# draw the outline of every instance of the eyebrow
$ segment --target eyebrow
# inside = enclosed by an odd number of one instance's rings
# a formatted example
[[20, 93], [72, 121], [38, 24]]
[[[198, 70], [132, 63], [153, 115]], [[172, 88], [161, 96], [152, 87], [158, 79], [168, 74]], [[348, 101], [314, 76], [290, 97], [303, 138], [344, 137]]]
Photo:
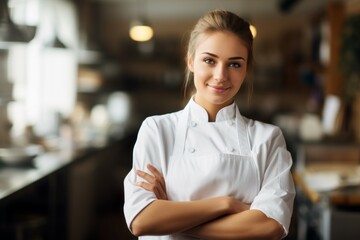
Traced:
[[[234, 56], [236, 57], [231, 57], [227, 59], [229, 60], [241, 60], [246, 61], [244, 57], [238, 56]], [[202, 54], [206, 54], [216, 58], [218, 58], [220, 57], [215, 54], [207, 52], [203, 52]]]

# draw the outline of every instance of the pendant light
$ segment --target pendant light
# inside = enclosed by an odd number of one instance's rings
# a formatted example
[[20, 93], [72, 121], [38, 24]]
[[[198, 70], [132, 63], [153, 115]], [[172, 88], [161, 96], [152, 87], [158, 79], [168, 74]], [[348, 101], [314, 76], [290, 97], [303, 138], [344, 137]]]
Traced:
[[132, 22], [131, 25], [129, 33], [132, 40], [141, 42], [148, 41], [153, 37], [153, 30], [150, 25], [145, 22], [147, 21], [141, 20], [136, 20]]
[[50, 41], [45, 44], [46, 47], [53, 48], [60, 48], [65, 49], [67, 48], [63, 42], [58, 38], [57, 34], [56, 34], [53, 40]]
[[21, 27], [15, 24], [11, 19], [8, 6], [8, 2], [5, 0], [1, 0], [0, 3], [0, 46], [8, 46], [9, 44], [16, 43], [27, 43], [33, 39], [35, 35], [36, 29], [36, 27], [32, 26], [23, 26]]
[[56, 2], [54, 1], [52, 1], [47, 4], [50, 4], [50, 12], [52, 13], [50, 17], [51, 17], [50, 21], [53, 26], [53, 35], [50, 40], [47, 41], [44, 45], [49, 48], [54, 48], [67, 49], [67, 46], [60, 40], [58, 32], [59, 31], [58, 22], [59, 20], [58, 15], [58, 11], [56, 7]]
[[[135, 41], [141, 42], [145, 42], [151, 40], [154, 34], [154, 32], [152, 28], [148, 22], [144, 19], [139, 16], [137, 16], [137, 19], [131, 22], [130, 27], [129, 34], [131, 39]], [[137, 3], [137, 8], [139, 11], [139, 3]], [[144, 3], [142, 6], [146, 7]]]
[[255, 40], [255, 38], [257, 34], [257, 30], [255, 26], [251, 24], [250, 25], [249, 27], [253, 37]]

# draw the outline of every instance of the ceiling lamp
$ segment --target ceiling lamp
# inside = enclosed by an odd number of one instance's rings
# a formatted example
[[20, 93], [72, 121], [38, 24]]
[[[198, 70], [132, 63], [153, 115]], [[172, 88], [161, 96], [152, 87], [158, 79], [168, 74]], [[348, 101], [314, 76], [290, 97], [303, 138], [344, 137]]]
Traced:
[[254, 25], [251, 24], [249, 27], [252, 34], [253, 38], [255, 38], [257, 34], [257, 31]]
[[36, 27], [30, 26], [22, 26], [22, 28], [14, 23], [11, 19], [9, 12], [7, 1], [1, 1], [0, 6], [0, 45], [12, 43], [26, 43], [32, 40], [35, 35], [36, 29]]
[[138, 21], [134, 21], [131, 25], [129, 33], [132, 40], [142, 42], [148, 41], [152, 38], [154, 34], [153, 30], [150, 25], [145, 23], [145, 21], [141, 21], [137, 20]]
[[146, 19], [145, 14], [146, 16], [147, 1], [142, 1], [138, 0], [135, 4], [135, 8], [137, 11], [135, 14], [135, 20], [131, 22], [130, 27], [129, 34], [131, 39], [138, 42], [146, 42], [152, 39], [154, 32], [152, 28], [145, 19]]
[[44, 45], [47, 47], [52, 48], [66, 49], [67, 48], [65, 44], [63, 43], [59, 37], [59, 20], [57, 6], [58, 3], [54, 1], [50, 1], [49, 3], [50, 9], [49, 9], [51, 14], [50, 17], [50, 23], [52, 26], [51, 31], [52, 29], [52, 35]]
[[54, 48], [58, 48], [65, 49], [67, 48], [65, 44], [61, 41], [57, 35], [58, 34], [56, 34], [53, 39], [43, 45], [47, 46], [45, 47]]

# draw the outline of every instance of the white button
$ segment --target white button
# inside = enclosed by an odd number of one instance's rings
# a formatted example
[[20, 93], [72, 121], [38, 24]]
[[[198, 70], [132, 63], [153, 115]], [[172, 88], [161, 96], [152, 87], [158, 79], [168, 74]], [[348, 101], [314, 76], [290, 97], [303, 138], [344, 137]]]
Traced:
[[194, 148], [190, 148], [187, 150], [191, 153], [194, 153], [195, 151], [195, 149]]
[[231, 127], [232, 126], [234, 125], [234, 121], [230, 120], [229, 119], [228, 123]]
[[231, 147], [228, 148], [229, 152], [235, 152], [237, 150], [235, 148]]
[[192, 127], [196, 127], [197, 125], [198, 124], [194, 121], [191, 121], [190, 126]]

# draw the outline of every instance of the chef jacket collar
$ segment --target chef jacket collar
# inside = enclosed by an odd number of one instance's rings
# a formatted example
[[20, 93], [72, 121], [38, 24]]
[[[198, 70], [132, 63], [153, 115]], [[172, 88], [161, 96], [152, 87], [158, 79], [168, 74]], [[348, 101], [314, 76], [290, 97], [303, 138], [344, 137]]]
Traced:
[[[176, 136], [174, 146], [174, 156], [181, 156], [184, 152], [184, 144], [186, 140], [187, 131], [189, 124], [192, 125], [191, 121], [195, 121], [194, 116], [204, 121], [208, 122], [208, 116], [206, 111], [191, 98], [180, 116], [176, 132]], [[251, 156], [251, 150], [247, 132], [247, 126], [243, 118], [241, 117], [240, 112], [236, 104], [234, 103], [222, 109], [221, 109], [225, 114], [218, 114], [217, 121], [225, 116], [227, 116], [230, 120], [232, 115], [236, 123], [237, 135], [238, 135], [240, 155]]]
[[[190, 107], [191, 119], [194, 121], [204, 122], [208, 122], [208, 114], [206, 110], [200, 105], [194, 101], [194, 97], [192, 97], [190, 101]], [[236, 105], [234, 101], [232, 104], [223, 108], [217, 113], [215, 121], [216, 122], [231, 120], [234, 120], [236, 117]]]

